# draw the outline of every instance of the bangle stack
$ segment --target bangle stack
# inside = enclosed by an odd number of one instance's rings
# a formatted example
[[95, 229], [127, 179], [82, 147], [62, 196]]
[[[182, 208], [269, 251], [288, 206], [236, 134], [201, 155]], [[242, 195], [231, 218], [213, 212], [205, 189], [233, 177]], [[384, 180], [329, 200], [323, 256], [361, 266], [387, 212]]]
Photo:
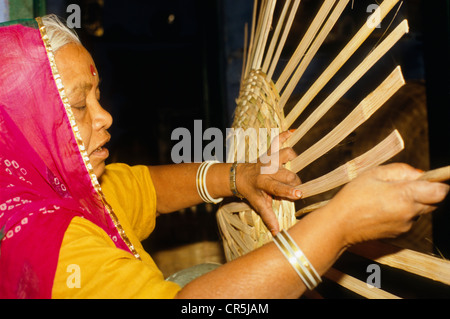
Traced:
[[201, 198], [204, 202], [209, 203], [217, 204], [223, 200], [223, 198], [219, 198], [215, 199], [211, 197], [207, 189], [206, 184], [206, 178], [207, 172], [210, 166], [214, 164], [219, 163], [218, 161], [204, 161], [199, 167], [197, 171], [196, 180], [196, 185], [198, 193]]
[[303, 253], [297, 245], [289, 234], [286, 231], [282, 230], [273, 238], [275, 243], [279, 249], [287, 259], [291, 265], [295, 270], [301, 279], [309, 290], [313, 290], [322, 280], [317, 272]]
[[236, 174], [237, 162], [234, 162], [230, 169], [230, 188], [234, 196], [239, 197], [237, 198], [243, 199], [244, 197], [245, 196], [241, 195], [237, 189], [236, 180]]

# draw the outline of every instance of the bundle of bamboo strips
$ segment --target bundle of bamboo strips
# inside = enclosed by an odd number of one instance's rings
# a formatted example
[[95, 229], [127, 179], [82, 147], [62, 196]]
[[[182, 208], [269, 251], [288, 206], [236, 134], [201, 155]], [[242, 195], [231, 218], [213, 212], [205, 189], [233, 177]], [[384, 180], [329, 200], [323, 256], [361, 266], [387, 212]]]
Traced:
[[[246, 37], [242, 81], [233, 124], [233, 128], [252, 129], [264, 128], [268, 129], [277, 128], [281, 131], [287, 130], [314, 98], [376, 28], [365, 24], [349, 42], [295, 105], [293, 109], [285, 116], [284, 107], [297, 83], [348, 4], [349, 0], [325, 0], [295, 51], [275, 82], [272, 78], [301, 1], [286, 0], [273, 32], [271, 31], [276, 3], [276, 0], [255, 0], [249, 45]], [[335, 146], [379, 109], [404, 83], [400, 67], [397, 67], [385, 81], [361, 102], [345, 120], [322, 139], [290, 163], [292, 171], [298, 172]], [[293, 147], [307, 132], [409, 29], [406, 19], [396, 27], [314, 111], [295, 131], [286, 144]], [[218, 211], [219, 224], [222, 231], [226, 250], [230, 259], [238, 257], [242, 253], [230, 254], [239, 250], [240, 243], [247, 242], [246, 249], [254, 249], [271, 239], [258, 214], [245, 212], [246, 219], [242, 217], [244, 211], [230, 211], [229, 207], [225, 206]], [[342, 172], [352, 166], [352, 172], [356, 173], [384, 162], [403, 149], [403, 142], [398, 132], [393, 132], [391, 136], [371, 151], [322, 178], [303, 185], [305, 193], [313, 186], [315, 194], [348, 182], [351, 176]], [[233, 141], [236, 150], [245, 149], [245, 152], [229, 152], [227, 162], [255, 160], [261, 154], [268, 150], [248, 146], [264, 139], [269, 140], [274, 137], [255, 135], [253, 140], [243, 140]], [[273, 206], [282, 228], [288, 228], [295, 223], [295, 205], [291, 202], [274, 200]], [[383, 19], [399, 0], [385, 0], [372, 15]], [[243, 229], [250, 224], [254, 230], [251, 235]], [[242, 229], [235, 233], [238, 219], [243, 225]], [[231, 217], [234, 213], [240, 215], [239, 219]]]
[[[267, 132], [274, 128], [284, 131], [289, 129], [313, 100], [366, 40], [378, 24], [364, 24], [354, 36], [297, 102], [289, 113], [285, 115], [285, 107], [302, 76], [347, 5], [350, 0], [324, 0], [315, 17], [294, 52], [277, 79], [273, 79], [282, 52], [301, 1], [285, 0], [278, 20], [274, 23], [276, 0], [255, 0], [249, 44], [247, 30], [245, 34], [244, 57], [240, 93], [237, 100], [233, 128], [248, 129], [266, 128]], [[387, 78], [364, 99], [353, 110], [344, 120], [321, 139], [288, 164], [287, 168], [297, 173], [325, 154], [361, 125], [382, 106], [405, 84], [400, 67], [396, 67]], [[216, 214], [227, 260], [232, 260], [261, 246], [273, 238], [257, 213], [244, 202], [232, 202], [221, 207]], [[299, 186], [303, 194], [303, 198], [326, 192], [350, 181], [367, 169], [382, 164], [404, 149], [404, 143], [398, 131], [394, 130], [389, 136], [362, 155], [326, 174]], [[408, 30], [408, 22], [404, 20], [370, 52], [367, 56], [300, 125], [286, 142], [286, 146], [294, 147], [305, 135], [401, 38]], [[228, 154], [227, 162], [241, 162], [254, 160], [268, 150], [268, 144], [257, 143], [260, 139], [271, 140], [274, 136], [256, 136], [241, 140], [233, 140], [235, 148], [246, 152], [233, 151]], [[287, 229], [296, 223], [297, 217], [326, 205], [327, 201], [317, 203], [296, 212], [294, 203], [289, 201], [273, 200], [273, 208], [282, 229]], [[332, 270], [326, 275], [331, 279], [367, 297], [391, 298], [396, 296], [384, 292], [364, 293], [367, 288], [366, 284]], [[372, 15], [371, 20], [383, 20], [400, 0], [385, 0]], [[423, 175], [425, 179], [442, 180], [450, 176], [449, 167]], [[414, 262], [416, 255], [410, 254], [405, 258], [403, 253], [401, 257]], [[254, 148], [254, 144], [265, 145], [265, 149]], [[422, 260], [431, 259], [435, 257], [424, 255]], [[396, 260], [395, 252], [389, 259]], [[236, 136], [229, 136], [230, 140]]]

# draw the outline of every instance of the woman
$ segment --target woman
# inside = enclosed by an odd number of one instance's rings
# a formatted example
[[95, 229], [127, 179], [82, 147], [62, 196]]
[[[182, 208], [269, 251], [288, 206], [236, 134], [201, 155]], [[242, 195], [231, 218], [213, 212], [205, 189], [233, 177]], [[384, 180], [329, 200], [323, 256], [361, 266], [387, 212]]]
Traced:
[[[0, 226], [2, 239], [0, 249], [0, 296], [6, 298], [244, 298], [297, 298], [310, 286], [292, 262], [286, 260], [283, 245], [271, 243], [197, 278], [183, 288], [165, 280], [153, 261], [139, 243], [153, 231], [156, 216], [200, 203], [206, 197], [198, 195], [207, 189], [206, 200], [241, 194], [256, 208], [277, 239], [290, 239], [280, 230], [270, 206], [271, 195], [293, 200], [300, 198], [294, 187], [300, 183], [297, 176], [284, 169], [282, 165], [295, 157], [292, 149], [279, 150], [280, 169], [273, 175], [260, 175], [261, 164], [216, 164], [209, 166], [203, 187], [196, 186], [196, 177], [200, 164], [130, 167], [123, 164], [104, 165], [109, 152], [104, 146], [110, 139], [107, 129], [112, 125], [112, 118], [99, 104], [99, 76], [91, 57], [73, 34], [52, 17], [46, 16], [35, 23], [13, 24], [0, 28]], [[368, 240], [395, 236], [409, 229], [415, 217], [433, 211], [433, 205], [443, 200], [449, 190], [445, 184], [414, 181], [422, 173], [404, 164], [394, 164], [372, 170], [349, 184], [326, 206], [307, 216], [290, 229], [293, 251], [299, 246], [313, 267], [308, 266], [318, 282], [321, 276], [348, 246]], [[230, 188], [230, 170], [236, 174], [236, 183]], [[289, 131], [280, 136], [281, 141], [289, 136]]]

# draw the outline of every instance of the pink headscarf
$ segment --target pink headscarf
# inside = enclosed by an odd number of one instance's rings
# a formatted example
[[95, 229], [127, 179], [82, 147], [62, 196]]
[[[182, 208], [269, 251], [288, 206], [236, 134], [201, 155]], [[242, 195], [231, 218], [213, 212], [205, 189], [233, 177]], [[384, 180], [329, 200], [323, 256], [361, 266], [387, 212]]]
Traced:
[[50, 298], [61, 244], [65, 231], [74, 216], [80, 216], [91, 221], [103, 229], [115, 243], [117, 247], [136, 254], [103, 196], [86, 154], [61, 83], [44, 28], [40, 22], [39, 28], [28, 27], [18, 24], [0, 28], [0, 239], [0, 298]]

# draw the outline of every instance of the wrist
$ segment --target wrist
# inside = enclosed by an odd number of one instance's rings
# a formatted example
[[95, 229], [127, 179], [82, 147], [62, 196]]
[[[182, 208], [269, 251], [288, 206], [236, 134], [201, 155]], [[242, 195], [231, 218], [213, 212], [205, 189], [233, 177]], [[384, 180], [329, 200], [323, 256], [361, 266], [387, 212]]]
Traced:
[[231, 163], [219, 163], [210, 167], [210, 169], [208, 172], [208, 176], [206, 176], [206, 180], [208, 189], [212, 197], [229, 197], [234, 196], [230, 188], [230, 178], [229, 180], [230, 169], [232, 165]]
[[338, 258], [349, 246], [344, 232], [339, 221], [337, 220], [335, 215], [328, 204], [304, 217], [290, 229], [291, 235], [310, 261], [320, 275], [323, 275], [333, 264]]
[[343, 251], [352, 245], [351, 241], [349, 237], [348, 226], [349, 219], [342, 216], [346, 215], [342, 213], [342, 209], [338, 207], [334, 207], [332, 201], [325, 206], [319, 209], [318, 212], [323, 220], [327, 224], [326, 228], [329, 233], [332, 234], [333, 240], [337, 245], [338, 248]]
[[230, 185], [230, 189], [233, 195], [238, 198], [243, 199], [244, 197], [239, 191], [237, 187], [237, 174], [238, 164], [239, 163], [235, 162], [231, 165], [230, 170], [230, 179], [229, 177]]

